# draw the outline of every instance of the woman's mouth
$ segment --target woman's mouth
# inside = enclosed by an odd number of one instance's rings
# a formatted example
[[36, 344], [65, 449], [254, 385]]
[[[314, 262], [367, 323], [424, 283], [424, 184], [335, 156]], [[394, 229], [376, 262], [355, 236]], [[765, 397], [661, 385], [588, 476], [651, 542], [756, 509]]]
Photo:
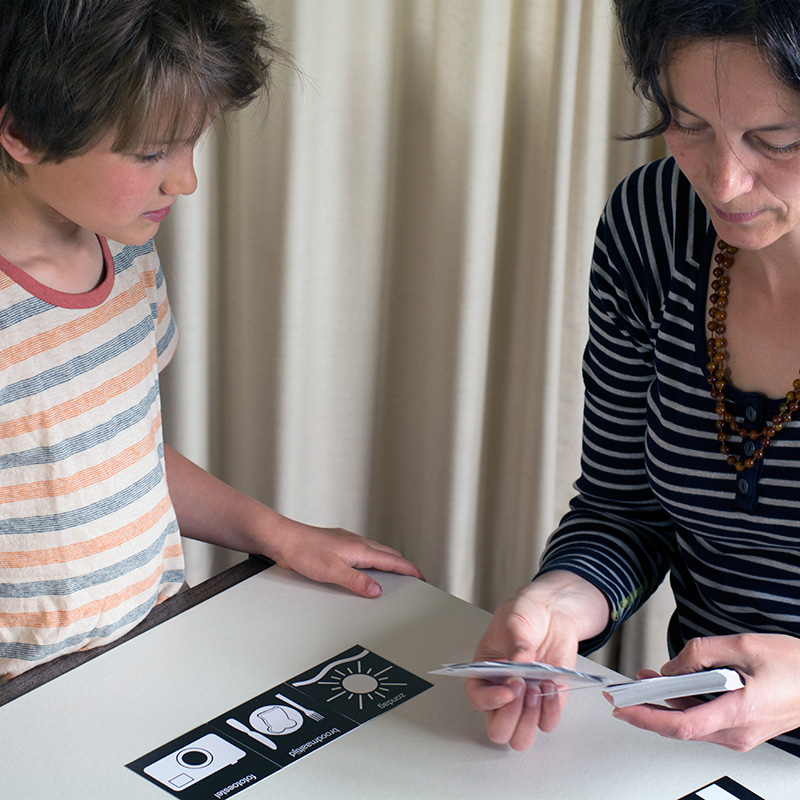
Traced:
[[725, 212], [715, 206], [713, 206], [715, 214], [723, 221], [729, 223], [745, 223], [750, 221], [761, 215], [763, 212], [762, 210], [750, 212], [736, 213]]

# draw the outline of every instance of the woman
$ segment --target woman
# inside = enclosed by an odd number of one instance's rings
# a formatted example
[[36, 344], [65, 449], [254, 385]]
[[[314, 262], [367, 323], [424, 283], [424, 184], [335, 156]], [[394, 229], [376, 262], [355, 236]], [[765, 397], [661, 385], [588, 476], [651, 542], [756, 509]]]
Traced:
[[[619, 719], [669, 737], [715, 742], [742, 751], [768, 740], [800, 756], [800, 350], [800, 12], [794, 0], [614, 0], [622, 37], [637, 89], [658, 106], [659, 122], [643, 135], [663, 134], [674, 157], [640, 168], [616, 189], [598, 226], [590, 289], [590, 338], [585, 355], [584, 449], [577, 496], [545, 550], [539, 575], [500, 607], [477, 648], [476, 658], [535, 660], [572, 667], [577, 652], [591, 653], [644, 602], [669, 570], [677, 607], [667, 633], [672, 660], [661, 669], [664, 675], [731, 666], [745, 678], [746, 687], [704, 703], [674, 702], [674, 710], [643, 705], [613, 711]], [[521, 750], [531, 745], [538, 730], [556, 727], [567, 695], [546, 695], [518, 680], [496, 686], [472, 679], [466, 688], [473, 707], [486, 713], [489, 738]]]

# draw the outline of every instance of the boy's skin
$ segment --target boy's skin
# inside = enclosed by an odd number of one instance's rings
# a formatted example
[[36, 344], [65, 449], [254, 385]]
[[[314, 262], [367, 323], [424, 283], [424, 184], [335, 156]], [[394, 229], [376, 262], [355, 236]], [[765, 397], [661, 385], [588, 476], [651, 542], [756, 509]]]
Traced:
[[[43, 285], [66, 293], [79, 294], [92, 290], [102, 278], [103, 260], [97, 234], [128, 245], [142, 244], [153, 237], [169, 209], [179, 196], [193, 193], [198, 185], [193, 164], [194, 140], [167, 149], [156, 145], [134, 153], [113, 153], [114, 131], [110, 131], [86, 152], [60, 162], [44, 161], [18, 137], [12, 118], [6, 113], [0, 135], [0, 144], [21, 167], [25, 177], [16, 181], [0, 172], [0, 254]], [[360, 570], [371, 568], [422, 578], [419, 569], [393, 549], [341, 529], [317, 528], [293, 521], [229, 487], [167, 446], [165, 452], [168, 486], [182, 535], [239, 551], [260, 554], [313, 580], [341, 585], [364, 597], [379, 597], [381, 585]]]

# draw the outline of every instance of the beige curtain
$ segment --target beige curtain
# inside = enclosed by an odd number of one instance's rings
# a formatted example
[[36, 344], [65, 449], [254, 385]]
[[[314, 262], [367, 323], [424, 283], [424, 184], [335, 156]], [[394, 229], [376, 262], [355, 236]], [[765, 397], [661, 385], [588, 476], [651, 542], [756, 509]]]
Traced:
[[[580, 359], [586, 332], [587, 275], [596, 221], [611, 187], [632, 168], [658, 154], [651, 143], [620, 143], [611, 135], [641, 126], [643, 116], [621, 67], [606, 0], [261, 0], [303, 73], [279, 70], [266, 125], [262, 108], [247, 113], [225, 134], [209, 139], [197, 158], [201, 190], [181, 202], [157, 239], [182, 335], [179, 353], [164, 379], [166, 430], [172, 444], [225, 480], [290, 516], [315, 524], [340, 525], [397, 547], [420, 566], [430, 582], [490, 610], [531, 575], [548, 534], [565, 508], [577, 473], [581, 428]], [[196, 582], [242, 557], [188, 543], [189, 581]], [[626, 635], [634, 664], [664, 642], [663, 610]]]

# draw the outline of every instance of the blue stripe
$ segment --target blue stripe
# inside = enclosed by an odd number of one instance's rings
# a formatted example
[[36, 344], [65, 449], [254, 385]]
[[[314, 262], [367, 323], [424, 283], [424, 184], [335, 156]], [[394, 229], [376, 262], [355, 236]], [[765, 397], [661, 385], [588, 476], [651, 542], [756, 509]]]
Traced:
[[[108, 625], [94, 628], [87, 632], [83, 632], [59, 642], [46, 645], [38, 645], [26, 642], [0, 642], [0, 658], [16, 659], [21, 661], [36, 662], [66, 651], [74, 650], [82, 646], [88, 640], [94, 638], [111, 639], [117, 631], [128, 626], [132, 626], [147, 615], [157, 602], [157, 592], [151, 597], [130, 611], [117, 621]], [[180, 571], [171, 571], [163, 573], [159, 586], [173, 583], [182, 583], [184, 579], [184, 573]]]
[[24, 300], [10, 306], [0, 311], [0, 332], [4, 331], [23, 321], [28, 320], [42, 313], [49, 311], [53, 307], [36, 297], [29, 297]]
[[135, 502], [158, 486], [163, 477], [163, 472], [160, 462], [156, 467], [138, 481], [112, 495], [86, 507], [58, 514], [0, 520], [0, 535], [24, 534], [33, 535], [67, 530], [82, 525], [94, 522], [118, 511]]
[[121, 353], [143, 342], [152, 334], [154, 329], [152, 320], [148, 316], [110, 341], [61, 365], [56, 366], [30, 378], [9, 385], [0, 390], [0, 405], [30, 398], [61, 385], [67, 384], [77, 376], [103, 366], [109, 361], [119, 357]]
[[170, 322], [167, 330], [162, 337], [158, 340], [157, 347], [157, 357], [161, 358], [163, 354], [169, 347], [176, 333], [176, 326], [174, 316], [170, 315]]
[[110, 441], [116, 436], [135, 426], [148, 417], [153, 407], [157, 405], [159, 390], [158, 385], [154, 385], [146, 396], [135, 406], [128, 409], [95, 428], [52, 445], [0, 456], [0, 470], [19, 468], [36, 465], [53, 464]]
[[148, 563], [160, 560], [165, 540], [169, 535], [178, 533], [177, 523], [172, 519], [154, 542], [146, 548], [120, 561], [89, 573], [46, 581], [37, 581], [22, 583], [0, 583], [0, 598], [12, 598], [17, 599], [50, 596], [68, 596], [95, 586], [101, 585], [140, 568]]

